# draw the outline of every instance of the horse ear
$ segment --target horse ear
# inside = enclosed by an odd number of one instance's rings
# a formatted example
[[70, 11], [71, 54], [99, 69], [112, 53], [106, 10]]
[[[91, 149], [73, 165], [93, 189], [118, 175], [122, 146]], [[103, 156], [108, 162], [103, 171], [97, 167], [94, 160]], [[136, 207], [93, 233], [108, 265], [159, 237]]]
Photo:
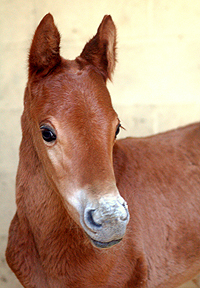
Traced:
[[116, 60], [116, 28], [114, 23], [110, 15], [105, 15], [97, 31], [97, 33], [85, 46], [80, 56], [82, 58], [99, 69], [99, 70], [106, 81], [108, 77], [111, 81], [111, 76], [114, 71]]
[[60, 35], [54, 23], [53, 16], [49, 13], [42, 19], [35, 32], [32, 42], [29, 55], [29, 77], [34, 73], [40, 73], [45, 76], [49, 71], [59, 63], [61, 58], [59, 53], [60, 49], [59, 45], [60, 43]]

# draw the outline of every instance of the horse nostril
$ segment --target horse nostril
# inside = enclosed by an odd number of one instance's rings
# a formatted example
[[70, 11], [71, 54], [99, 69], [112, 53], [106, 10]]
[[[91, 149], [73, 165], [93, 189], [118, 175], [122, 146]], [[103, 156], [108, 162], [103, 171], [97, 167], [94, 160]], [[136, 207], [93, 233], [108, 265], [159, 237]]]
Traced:
[[101, 224], [100, 224], [94, 221], [93, 214], [93, 212], [96, 210], [93, 209], [88, 211], [87, 210], [87, 214], [86, 219], [89, 224], [93, 227], [100, 227], [103, 225]]
[[122, 205], [123, 209], [122, 214], [121, 213], [120, 220], [125, 221], [127, 220], [129, 216], [128, 207], [127, 203], [125, 202], [124, 201]]

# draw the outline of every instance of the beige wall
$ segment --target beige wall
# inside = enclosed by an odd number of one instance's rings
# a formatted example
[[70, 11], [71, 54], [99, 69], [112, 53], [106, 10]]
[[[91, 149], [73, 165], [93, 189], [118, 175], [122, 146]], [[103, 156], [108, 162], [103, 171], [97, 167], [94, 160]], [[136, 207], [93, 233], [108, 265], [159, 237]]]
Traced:
[[[141, 136], [147, 135], [196, 121], [200, 120], [200, 0], [194, 0], [112, 0], [51, 0], [47, 1], [35, 0], [0, 0], [0, 127], [0, 240], [2, 244], [1, 253], [3, 255], [8, 226], [15, 209], [14, 190], [15, 176], [18, 159], [18, 148], [21, 136], [20, 125], [20, 115], [22, 111], [23, 93], [26, 81], [27, 64], [26, 60], [31, 38], [38, 23], [45, 14], [50, 12], [54, 15], [55, 21], [62, 35], [61, 50], [63, 56], [67, 58], [72, 59], [78, 55], [88, 39], [95, 34], [98, 26], [105, 14], [111, 14], [118, 29], [118, 62], [113, 83], [109, 83], [109, 88], [113, 99], [113, 103], [126, 130], [122, 132], [121, 137], [130, 135]], [[0, 287], [19, 287], [17, 283], [11, 278], [2, 258], [0, 265]]]

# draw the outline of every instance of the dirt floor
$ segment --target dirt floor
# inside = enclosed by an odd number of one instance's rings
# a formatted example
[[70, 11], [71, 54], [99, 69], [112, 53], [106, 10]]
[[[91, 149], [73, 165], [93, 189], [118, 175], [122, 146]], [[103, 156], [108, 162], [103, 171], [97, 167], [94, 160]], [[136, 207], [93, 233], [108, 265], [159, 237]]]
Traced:
[[[7, 241], [7, 236], [1, 236], [0, 239], [0, 288], [22, 288], [22, 287], [16, 278], [7, 265], [4, 254], [5, 254], [5, 250]], [[188, 283], [181, 286], [180, 288], [198, 288], [192, 282], [188, 282]]]

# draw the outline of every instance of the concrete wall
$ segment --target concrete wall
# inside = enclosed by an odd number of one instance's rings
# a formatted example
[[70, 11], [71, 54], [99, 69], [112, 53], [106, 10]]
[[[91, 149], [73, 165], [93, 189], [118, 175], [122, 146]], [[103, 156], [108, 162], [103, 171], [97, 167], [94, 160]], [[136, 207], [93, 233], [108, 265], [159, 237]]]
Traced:
[[[80, 53], [86, 41], [95, 34], [98, 26], [105, 14], [111, 14], [118, 29], [118, 62], [113, 83], [109, 83], [109, 87], [115, 107], [126, 131], [122, 131], [121, 136], [142, 136], [177, 127], [200, 119], [200, 0], [194, 0], [112, 0], [56, 0], [43, 1], [39, 0], [0, 0], [0, 111], [0, 240], [1, 244], [0, 273], [0, 287], [20, 287], [5, 265], [5, 260], [3, 256], [5, 247], [8, 227], [15, 210], [15, 196], [14, 189], [15, 177], [18, 159], [18, 148], [21, 136], [20, 125], [20, 116], [22, 111], [23, 93], [27, 77], [27, 55], [31, 39], [38, 22], [46, 13], [50, 12], [54, 15], [55, 21], [62, 35], [61, 52], [64, 57], [72, 59]], [[192, 288], [192, 283], [188, 287]]]

